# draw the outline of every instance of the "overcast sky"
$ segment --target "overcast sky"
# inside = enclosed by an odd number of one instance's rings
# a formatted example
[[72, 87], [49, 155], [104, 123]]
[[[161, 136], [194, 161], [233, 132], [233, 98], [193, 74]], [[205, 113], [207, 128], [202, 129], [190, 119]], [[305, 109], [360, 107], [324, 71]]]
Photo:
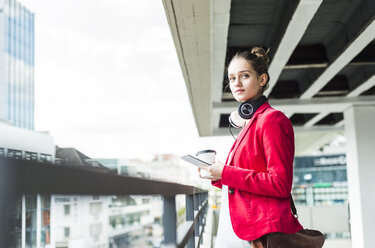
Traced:
[[24, 0], [19, 1], [35, 13], [35, 124], [37, 131], [49, 131], [54, 138], [56, 144], [62, 147], [74, 147], [91, 157], [108, 157], [125, 158], [144, 157], [157, 153], [173, 153], [180, 155], [186, 152], [192, 153], [201, 149], [214, 149], [218, 151], [219, 158], [224, 159], [233, 141], [232, 137], [199, 138], [195, 124], [175, 49], [161, 0], [139, 0], [135, 1], [113, 0]]

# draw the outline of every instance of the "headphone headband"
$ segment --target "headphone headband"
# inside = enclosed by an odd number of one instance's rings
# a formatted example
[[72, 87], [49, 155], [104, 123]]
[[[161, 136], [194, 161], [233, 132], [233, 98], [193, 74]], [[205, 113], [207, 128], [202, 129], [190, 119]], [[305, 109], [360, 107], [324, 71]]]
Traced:
[[258, 108], [266, 102], [269, 100], [267, 99], [264, 95], [259, 98], [254, 100], [249, 100], [241, 103], [239, 107], [238, 108], [238, 113], [242, 119], [250, 119], [254, 114]]

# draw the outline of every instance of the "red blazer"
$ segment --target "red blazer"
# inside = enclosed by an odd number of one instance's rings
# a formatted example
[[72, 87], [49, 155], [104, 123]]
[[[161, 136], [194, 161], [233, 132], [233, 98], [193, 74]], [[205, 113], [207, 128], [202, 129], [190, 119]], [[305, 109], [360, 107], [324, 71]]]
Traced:
[[232, 226], [234, 231], [238, 237], [244, 240], [254, 240], [268, 233], [275, 232], [294, 233], [303, 228], [291, 212], [290, 197], [293, 174], [294, 142], [294, 134], [292, 125], [288, 118], [281, 112], [273, 109], [266, 101], [257, 111], [240, 133], [232, 147], [232, 159], [228, 162], [229, 155], [224, 167], [221, 179], [217, 181], [211, 181], [214, 186], [221, 188], [223, 184], [228, 186], [229, 208]]

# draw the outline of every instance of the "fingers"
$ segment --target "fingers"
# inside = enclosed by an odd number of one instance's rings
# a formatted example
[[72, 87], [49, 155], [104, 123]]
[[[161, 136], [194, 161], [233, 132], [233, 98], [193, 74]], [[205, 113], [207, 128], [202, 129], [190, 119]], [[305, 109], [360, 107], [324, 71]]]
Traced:
[[[219, 180], [220, 179], [220, 175], [218, 178], [217, 168], [216, 167], [218, 166], [211, 166], [205, 165], [201, 164], [203, 165], [199, 165], [198, 169], [199, 177], [203, 179], [215, 180]], [[211, 175], [207, 176], [202, 176], [201, 170], [204, 170], [206, 171]]]
[[211, 166], [205, 165], [200, 165], [199, 168], [204, 170], [209, 171], [210, 167]]

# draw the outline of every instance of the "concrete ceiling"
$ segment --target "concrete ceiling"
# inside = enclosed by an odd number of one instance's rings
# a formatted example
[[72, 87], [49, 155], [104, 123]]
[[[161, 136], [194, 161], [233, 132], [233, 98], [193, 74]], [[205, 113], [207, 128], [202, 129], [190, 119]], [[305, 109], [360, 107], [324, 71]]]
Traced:
[[[225, 68], [236, 51], [257, 46], [262, 46], [270, 51], [269, 55], [271, 60], [269, 65], [270, 87], [265, 93], [273, 107], [282, 111], [289, 117], [295, 128], [297, 134], [296, 141], [303, 140], [312, 144], [325, 143], [343, 130], [343, 111], [352, 104], [375, 105], [375, 1], [369, 0], [241, 0], [163, 0], [165, 10], [176, 48], [185, 80], [198, 131], [201, 136], [228, 135], [228, 115], [239, 105], [226, 89], [226, 81]], [[298, 138], [300, 132], [303, 139]], [[298, 147], [306, 147], [302, 144]]]

